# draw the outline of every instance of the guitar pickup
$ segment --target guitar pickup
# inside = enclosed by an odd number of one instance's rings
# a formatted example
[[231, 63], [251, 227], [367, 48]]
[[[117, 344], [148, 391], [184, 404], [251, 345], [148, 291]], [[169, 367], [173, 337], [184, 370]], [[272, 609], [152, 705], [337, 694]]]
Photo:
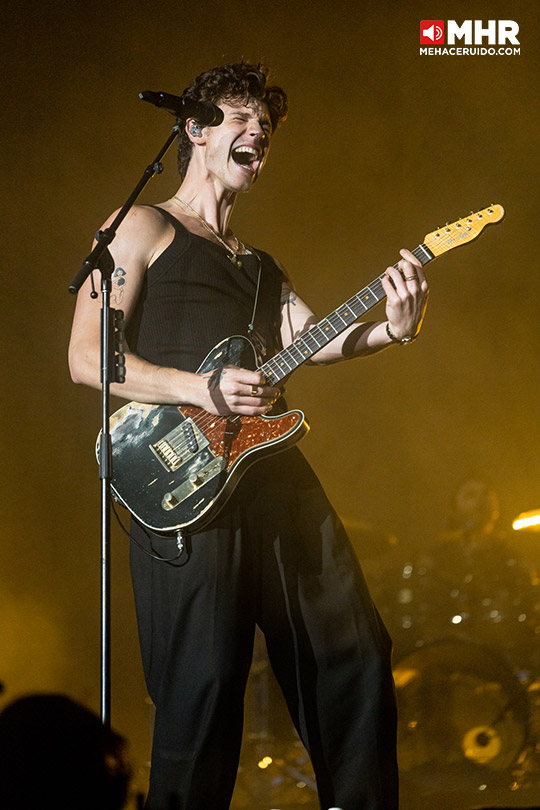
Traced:
[[222, 472], [227, 467], [224, 457], [218, 457], [213, 459], [205, 466], [191, 473], [187, 479], [180, 485], [170, 492], [165, 493], [161, 505], [164, 510], [172, 510], [200, 489], [201, 486], [207, 483]]
[[209, 441], [191, 418], [187, 418], [179, 425], [154, 444], [149, 445], [150, 449], [168, 472], [174, 472], [209, 445]]

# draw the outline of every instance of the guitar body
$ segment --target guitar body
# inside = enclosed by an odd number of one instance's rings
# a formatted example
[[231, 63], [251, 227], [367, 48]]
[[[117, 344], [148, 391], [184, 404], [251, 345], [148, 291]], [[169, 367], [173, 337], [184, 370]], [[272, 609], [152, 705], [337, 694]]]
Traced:
[[[110, 416], [113, 468], [111, 487], [116, 497], [144, 525], [153, 531], [170, 533], [180, 530], [198, 531], [211, 521], [228, 500], [245, 471], [260, 458], [285, 450], [296, 443], [310, 429], [302, 412], [297, 409], [278, 416], [214, 416], [195, 406], [156, 405], [131, 402]], [[199, 374], [230, 365], [252, 368], [256, 366], [255, 350], [250, 341], [242, 336], [234, 336], [219, 343], [208, 355], [198, 369]]]

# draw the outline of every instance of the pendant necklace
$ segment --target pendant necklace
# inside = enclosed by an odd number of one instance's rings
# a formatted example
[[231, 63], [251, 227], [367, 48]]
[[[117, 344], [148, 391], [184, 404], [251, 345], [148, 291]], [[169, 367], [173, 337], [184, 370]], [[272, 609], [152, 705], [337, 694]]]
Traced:
[[242, 261], [237, 257], [241, 249], [245, 251], [245, 247], [236, 235], [232, 234], [236, 242], [236, 247], [234, 250], [208, 222], [189, 204], [176, 195], [173, 196], [176, 199], [196, 217], [204, 228], [226, 249], [228, 256], [227, 258], [239, 269], [243, 268]]

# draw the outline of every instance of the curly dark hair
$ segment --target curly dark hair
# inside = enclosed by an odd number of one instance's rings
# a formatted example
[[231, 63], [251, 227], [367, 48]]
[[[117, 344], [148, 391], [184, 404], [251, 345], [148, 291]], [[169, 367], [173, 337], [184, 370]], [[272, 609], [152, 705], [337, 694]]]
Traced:
[[[281, 122], [286, 119], [288, 109], [286, 93], [279, 87], [267, 85], [268, 71], [261, 63], [253, 64], [241, 62], [213, 68], [199, 75], [189, 87], [184, 90], [183, 98], [193, 101], [201, 101], [213, 103], [239, 101], [246, 105], [251, 98], [267, 105], [273, 133]], [[191, 157], [192, 144], [184, 129], [184, 121], [178, 119], [179, 130], [178, 141], [178, 167], [180, 175], [184, 177]]]

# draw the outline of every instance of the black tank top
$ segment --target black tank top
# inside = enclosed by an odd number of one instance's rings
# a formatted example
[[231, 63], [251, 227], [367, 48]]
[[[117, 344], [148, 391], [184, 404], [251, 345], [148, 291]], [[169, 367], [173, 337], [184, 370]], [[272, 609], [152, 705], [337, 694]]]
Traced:
[[224, 248], [188, 231], [178, 220], [161, 208], [156, 208], [174, 226], [175, 234], [171, 243], [147, 270], [138, 302], [126, 330], [127, 340], [131, 351], [154, 364], [195, 372], [209, 351], [220, 341], [234, 334], [247, 336], [255, 300], [260, 263], [261, 268], [259, 293], [253, 333], [250, 338], [255, 346], [261, 364], [282, 348], [279, 333], [281, 284], [285, 277], [270, 255], [260, 250], [240, 257], [244, 268], [239, 268], [230, 261]]

